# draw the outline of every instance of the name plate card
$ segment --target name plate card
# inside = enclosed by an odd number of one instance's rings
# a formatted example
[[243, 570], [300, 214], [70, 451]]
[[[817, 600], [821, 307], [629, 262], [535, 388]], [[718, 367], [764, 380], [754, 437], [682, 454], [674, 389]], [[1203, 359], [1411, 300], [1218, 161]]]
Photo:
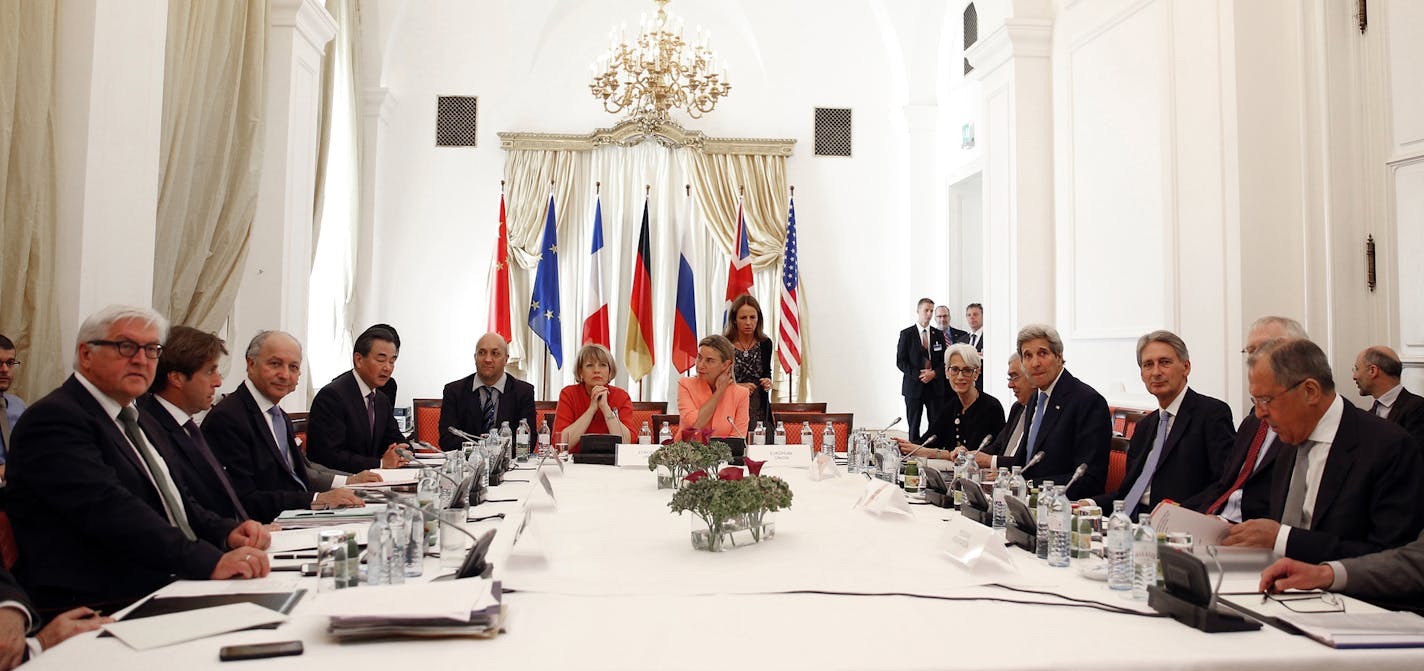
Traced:
[[748, 445], [746, 451], [746, 457], [756, 461], [765, 461], [767, 466], [777, 466], [799, 468], [809, 468], [811, 464], [811, 451], [808, 446], [796, 444], [790, 445]]
[[960, 515], [956, 515], [949, 520], [948, 525], [941, 536], [940, 543], [941, 549], [953, 559], [971, 569], [983, 563], [982, 558], [987, 556], [1012, 569], [1014, 563], [1001, 537], [990, 527], [976, 523]]
[[618, 444], [616, 455], [616, 465], [620, 467], [639, 468], [647, 469], [649, 457], [662, 445], [656, 444]]

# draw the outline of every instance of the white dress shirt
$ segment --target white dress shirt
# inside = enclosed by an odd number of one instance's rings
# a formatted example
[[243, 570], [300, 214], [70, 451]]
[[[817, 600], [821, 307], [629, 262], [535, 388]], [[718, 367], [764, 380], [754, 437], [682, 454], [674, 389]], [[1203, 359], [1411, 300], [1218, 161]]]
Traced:
[[1397, 400], [1403, 388], [1402, 382], [1375, 399], [1380, 404], [1375, 414], [1382, 419], [1387, 419], [1392, 407]]
[[[1303, 514], [1302, 519], [1308, 526], [1312, 519], [1314, 506], [1318, 495], [1319, 486], [1332, 444], [1336, 436], [1343, 413], [1343, 398], [1338, 393], [1307, 439], [1314, 446], [1307, 452], [1307, 479], [1304, 497], [1302, 502]], [[1274, 551], [1277, 556], [1285, 556], [1289, 533], [1292, 527], [1282, 524], [1275, 542]]]

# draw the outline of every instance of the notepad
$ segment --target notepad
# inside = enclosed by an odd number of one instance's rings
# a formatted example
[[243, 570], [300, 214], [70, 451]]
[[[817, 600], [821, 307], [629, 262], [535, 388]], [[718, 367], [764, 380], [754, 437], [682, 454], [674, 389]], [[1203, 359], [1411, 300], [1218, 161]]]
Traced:
[[252, 603], [236, 603], [226, 605], [119, 622], [104, 625], [104, 629], [131, 647], [137, 650], [146, 650], [231, 632], [286, 621], [286, 615]]

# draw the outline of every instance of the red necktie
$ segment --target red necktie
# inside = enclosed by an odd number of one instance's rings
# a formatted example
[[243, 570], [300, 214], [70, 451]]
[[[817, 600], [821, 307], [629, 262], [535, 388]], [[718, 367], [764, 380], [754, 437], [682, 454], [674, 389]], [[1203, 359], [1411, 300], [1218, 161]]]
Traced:
[[1241, 471], [1233, 485], [1217, 500], [1207, 509], [1206, 514], [1217, 514], [1228, 500], [1231, 494], [1240, 489], [1254, 470], [1259, 452], [1263, 444], [1269, 427], [1265, 421], [1261, 421], [1253, 438]]

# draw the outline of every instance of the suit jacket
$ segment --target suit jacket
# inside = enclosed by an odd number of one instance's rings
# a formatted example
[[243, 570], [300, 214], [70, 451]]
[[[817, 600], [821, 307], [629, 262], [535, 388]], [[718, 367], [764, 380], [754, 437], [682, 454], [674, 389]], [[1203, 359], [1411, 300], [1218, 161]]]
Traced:
[[[1286, 557], [1312, 563], [1358, 556], [1403, 545], [1416, 537], [1424, 526], [1424, 509], [1419, 504], [1419, 483], [1424, 477], [1424, 460], [1404, 429], [1344, 402], [1344, 411], [1317, 490], [1310, 529], [1293, 528], [1286, 543]], [[1281, 451], [1272, 484], [1271, 519], [1281, 520], [1297, 455], [1295, 447]]]
[[41, 620], [40, 615], [31, 604], [28, 596], [14, 577], [9, 571], [0, 566], [0, 602], [7, 601], [18, 602], [29, 617], [30, 628], [24, 633], [31, 634], [40, 628]]
[[1395, 604], [1407, 603], [1417, 610], [1424, 599], [1424, 533], [1407, 545], [1376, 553], [1340, 560], [1346, 572], [1346, 582], [1343, 592], [1349, 595], [1374, 601], [1383, 601]]
[[471, 434], [478, 435], [498, 429], [501, 422], [509, 422], [512, 429], [516, 430], [521, 419], [526, 421], [532, 434], [538, 432], [533, 385], [506, 374], [505, 391], [501, 393], [496, 406], [494, 426], [485, 426], [479, 395], [474, 389], [476, 373], [447, 384], [444, 388], [439, 419], [439, 444], [443, 450], [448, 451], [460, 448], [463, 439], [447, 431], [451, 426]]
[[234, 505], [228, 494], [231, 483], [225, 468], [216, 472], [202, 455], [199, 447], [189, 434], [159, 402], [153, 394], [146, 394], [135, 401], [141, 412], [152, 418], [159, 427], [163, 429], [174, 449], [168, 464], [187, 489], [186, 493], [196, 499], [207, 509], [223, 517], [242, 520], [246, 518]]
[[[239, 522], [215, 515], [190, 496], [182, 495], [188, 521], [198, 540], [189, 540], [169, 521], [161, 498], [136, 450], [90, 392], [72, 374], [61, 386], [30, 407], [13, 433], [9, 468], [9, 511], [20, 555], [15, 572], [41, 610], [62, 609], [88, 604], [113, 605], [140, 597], [176, 578], [207, 579], [226, 548], [226, 538]], [[139, 412], [139, 424], [149, 442], [168, 463], [173, 462], [166, 434], [147, 414]]]
[[368, 423], [366, 399], [362, 397], [354, 371], [347, 371], [320, 390], [313, 400], [308, 419], [307, 452], [314, 461], [339, 469], [352, 472], [380, 468], [382, 456], [390, 444], [403, 443], [405, 439], [396, 426], [391, 400], [380, 392], [374, 395], [374, 429]]
[[[1134, 501], [1126, 501], [1128, 514], [1150, 511], [1165, 498], [1180, 502], [1189, 499], [1220, 479], [1234, 441], [1235, 431], [1229, 406], [1220, 400], [1202, 395], [1188, 388], [1172, 424], [1150, 483], [1149, 505], [1144, 509]], [[1125, 498], [1145, 468], [1146, 461], [1157, 438], [1161, 409], [1149, 414], [1138, 422], [1129, 444], [1126, 474], [1118, 490], [1094, 497], [1099, 506], [1111, 510], [1112, 501]]]
[[947, 340], [949, 344], [969, 344], [969, 332], [956, 328], [951, 325], [946, 333], [942, 331], [941, 339]]
[[309, 463], [296, 444], [295, 431], [288, 417], [287, 422], [287, 444], [282, 447], [293, 457], [299, 484], [288, 469], [272, 434], [269, 417], [262, 412], [245, 383], [240, 385], [210, 410], [200, 427], [214, 454], [223, 465], [243, 505], [254, 520], [265, 523], [270, 522], [284, 510], [309, 508], [313, 497], [312, 492], [325, 490], [321, 483], [313, 481]]
[[1424, 450], [1424, 397], [1412, 393], [1407, 389], [1402, 388], [1388, 414], [1387, 419], [1401, 426], [1412, 436], [1417, 446]]
[[[990, 443], [981, 451], [986, 454], [1001, 456], [1006, 451], [1013, 432], [1026, 407], [1015, 400], [1012, 404], [1005, 424]], [[1027, 435], [1026, 429], [1023, 435]]]
[[[1232, 487], [1244, 466], [1250, 447], [1261, 421], [1251, 410], [1236, 430], [1235, 439], [1220, 473], [1218, 480], [1182, 502], [1184, 507], [1203, 512]], [[1258, 465], [1242, 486], [1241, 508], [1242, 520], [1266, 518], [1270, 516], [1270, 498], [1275, 466], [1281, 453], [1287, 446], [1277, 437], [1269, 444], [1262, 448], [1266, 453]]]
[[[1104, 491], [1111, 443], [1111, 417], [1104, 397], [1064, 369], [1049, 399], [1033, 451], [1036, 458], [1039, 453], [1045, 454], [1034, 466], [1025, 469], [1024, 477], [1034, 480], [1051, 479], [1056, 484], [1066, 484], [1080, 464], [1087, 464], [1086, 472], [1065, 492], [1070, 499], [1077, 499]], [[1028, 453], [1027, 445], [1032, 429], [1032, 419], [1037, 411], [1038, 395], [1036, 391], [1025, 410], [1029, 418], [1020, 447], [1010, 463], [1001, 465], [1024, 465]]]
[[[903, 374], [902, 387], [902, 395], [909, 399], [928, 398], [939, 398], [945, 396], [947, 387], [944, 368], [944, 353], [945, 349], [943, 333], [933, 326], [929, 326], [929, 338], [931, 349], [927, 356], [919, 335], [919, 327], [915, 325], [901, 330], [897, 347], [897, 365]], [[919, 381], [919, 372], [927, 367], [935, 371], [937, 377], [928, 384]]]

